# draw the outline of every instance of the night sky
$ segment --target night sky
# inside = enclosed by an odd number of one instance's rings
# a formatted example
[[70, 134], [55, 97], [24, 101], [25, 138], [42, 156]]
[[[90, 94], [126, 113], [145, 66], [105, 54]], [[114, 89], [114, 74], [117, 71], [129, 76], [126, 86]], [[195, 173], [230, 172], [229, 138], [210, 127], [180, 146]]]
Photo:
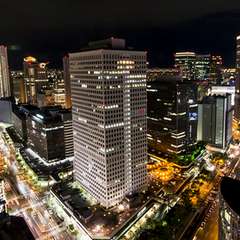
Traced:
[[111, 0], [90, 0], [86, 1], [78, 0], [43, 0], [39, 1], [33, 0], [1, 0], [0, 5], [1, 12], [0, 19], [0, 43], [8, 44], [9, 48], [10, 69], [21, 69], [22, 57], [31, 54], [37, 57], [42, 61], [50, 61], [52, 67], [61, 67], [61, 58], [65, 53], [76, 51], [86, 45], [88, 41], [101, 39], [113, 36], [117, 37], [126, 38], [128, 44], [138, 50], [147, 50], [150, 64], [152, 66], [171, 66], [173, 59], [173, 52], [181, 50], [191, 50], [201, 53], [222, 54], [226, 66], [234, 65], [235, 37], [240, 31], [240, 0], [234, 0], [137, 0]]

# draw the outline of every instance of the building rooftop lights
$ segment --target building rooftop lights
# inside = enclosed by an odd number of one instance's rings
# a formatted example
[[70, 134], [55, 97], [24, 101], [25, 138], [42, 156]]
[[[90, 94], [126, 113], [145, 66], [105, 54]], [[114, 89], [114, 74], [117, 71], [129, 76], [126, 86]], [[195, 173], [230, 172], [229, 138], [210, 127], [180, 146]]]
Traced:
[[195, 56], [197, 55], [193, 52], [179, 52], [175, 53], [176, 58], [177, 57], [184, 56]]
[[37, 62], [37, 59], [31, 56], [26, 57], [24, 58], [24, 62], [33, 63]]

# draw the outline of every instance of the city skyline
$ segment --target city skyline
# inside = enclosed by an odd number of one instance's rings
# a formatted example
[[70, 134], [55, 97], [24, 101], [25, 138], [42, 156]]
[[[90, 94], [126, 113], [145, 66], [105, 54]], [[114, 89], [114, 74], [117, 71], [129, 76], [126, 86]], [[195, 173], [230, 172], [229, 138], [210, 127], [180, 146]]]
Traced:
[[0, 28], [0, 240], [97, 240], [101, 239], [112, 240], [239, 240], [240, 212], [239, 197], [240, 167], [240, 2], [236, 0], [204, 0], [197, 2], [191, 0], [175, 1], [138, 0], [126, 1], [87, 1], [43, 0], [39, 2], [27, 0], [23, 2], [14, 0], [0, 4], [2, 10]]

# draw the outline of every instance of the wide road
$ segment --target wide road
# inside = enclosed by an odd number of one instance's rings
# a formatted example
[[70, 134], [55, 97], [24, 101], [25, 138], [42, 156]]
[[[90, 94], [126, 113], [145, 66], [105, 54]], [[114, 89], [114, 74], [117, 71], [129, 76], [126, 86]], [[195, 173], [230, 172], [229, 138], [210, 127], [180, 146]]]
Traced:
[[218, 212], [219, 214], [218, 208], [218, 204], [212, 208], [210, 215], [209, 213], [209, 215], [208, 219], [207, 219], [205, 224], [203, 228], [199, 228], [199, 229], [196, 235], [196, 239], [195, 237], [194, 240], [218, 240]]
[[[51, 215], [48, 210], [46, 202], [47, 195], [46, 193], [42, 194], [32, 190], [28, 183], [26, 176], [24, 176], [24, 173], [19, 170], [18, 162], [17, 162], [13, 153], [11, 155], [9, 152], [4, 156], [7, 156], [7, 163], [9, 171], [9, 174], [7, 178], [5, 178], [5, 183], [7, 192], [6, 197], [7, 204], [11, 211], [10, 214], [24, 217], [24, 218], [30, 229], [35, 238], [39, 240], [70, 240], [75, 239], [67, 232], [65, 223], [59, 224], [55, 216]], [[8, 150], [1, 138], [0, 141], [0, 150], [8, 151]]]

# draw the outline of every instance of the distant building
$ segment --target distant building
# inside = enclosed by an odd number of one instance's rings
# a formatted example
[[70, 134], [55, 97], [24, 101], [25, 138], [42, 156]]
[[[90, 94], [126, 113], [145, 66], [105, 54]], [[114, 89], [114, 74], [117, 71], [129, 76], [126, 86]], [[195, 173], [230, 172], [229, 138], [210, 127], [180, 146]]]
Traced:
[[27, 101], [28, 103], [37, 105], [37, 94], [42, 91], [43, 91], [46, 86], [48, 85], [48, 81], [46, 67], [46, 63], [39, 63], [36, 58], [30, 56], [25, 58], [24, 59], [23, 67], [24, 69], [24, 76], [26, 88]]
[[66, 158], [73, 156], [73, 134], [71, 126], [71, 113], [58, 107], [47, 107], [37, 110], [31, 111], [27, 119], [27, 125], [28, 145], [31, 149], [39, 155], [42, 159], [48, 163], [53, 163]]
[[175, 55], [175, 67], [179, 69], [180, 70], [182, 79], [191, 80], [195, 80], [196, 74], [195, 63], [196, 65], [196, 54], [193, 52], [177, 52]]
[[178, 76], [180, 79], [180, 70], [176, 68], [152, 68], [147, 70], [147, 82], [153, 81], [157, 79], [165, 80], [170, 79], [176, 79]]
[[65, 106], [68, 110], [69, 109], [72, 107], [71, 88], [71, 81], [70, 77], [69, 60], [69, 56], [65, 56], [63, 59], [64, 74], [64, 78], [65, 94]]
[[4, 98], [12, 96], [11, 95], [11, 89], [9, 75], [8, 58], [7, 51], [7, 47], [5, 46], [0, 45], [0, 98]]
[[173, 80], [155, 80], [150, 83], [148, 82], [147, 90], [148, 100], [148, 142], [150, 148], [159, 152], [174, 154], [178, 154], [184, 152], [190, 146], [196, 144], [197, 138], [197, 125], [198, 115], [197, 94], [197, 90], [196, 86], [193, 82], [189, 81], [176, 80], [172, 79]]
[[65, 89], [64, 74], [62, 70], [54, 69], [48, 69], [47, 71], [47, 75], [49, 83], [48, 82], [49, 89], [44, 92], [47, 93], [50, 89], [52, 92], [52, 101], [53, 101], [52, 105], [61, 105], [64, 109], [66, 105], [65, 93]]
[[208, 54], [202, 55], [198, 54], [196, 55], [195, 68], [195, 79], [199, 81], [207, 81], [209, 79], [210, 65], [210, 54]]
[[23, 73], [22, 71], [11, 71], [11, 75], [12, 89], [12, 95], [17, 103], [21, 103], [22, 104], [26, 103], [27, 99], [26, 98], [26, 94], [25, 83]]
[[201, 103], [198, 106], [199, 119], [198, 120], [198, 140], [203, 141], [209, 144], [214, 147], [221, 149], [225, 149], [230, 141], [232, 137], [232, 119], [233, 109], [231, 103], [231, 94], [226, 94], [226, 96], [222, 96], [218, 95], [210, 96], [205, 97]]
[[85, 51], [69, 54], [72, 98], [73, 108], [74, 148], [75, 154], [74, 163], [75, 177], [89, 194], [107, 208], [118, 203], [128, 194], [140, 191], [146, 188], [147, 175], [145, 163], [147, 159], [146, 127], [146, 110], [147, 106], [146, 85], [146, 52], [128, 50], [125, 45], [125, 40], [112, 38], [102, 41], [89, 43]]
[[217, 85], [221, 85], [223, 80], [222, 77], [222, 70], [223, 60], [221, 56], [216, 56], [212, 55], [210, 61], [210, 69], [209, 82], [213, 83]]
[[54, 85], [54, 99], [55, 105], [62, 105], [60, 106], [65, 107], [66, 105], [65, 88], [64, 80], [63, 78], [61, 79], [57, 79], [57, 80]]
[[235, 85], [236, 88], [235, 101], [234, 116], [236, 120], [240, 121], [240, 34], [236, 39], [236, 67], [237, 75]]
[[239, 240], [240, 238], [240, 208], [239, 204], [240, 192], [240, 181], [227, 177], [223, 177], [220, 186], [219, 200], [220, 204], [219, 211], [219, 240]]
[[222, 75], [223, 83], [224, 85], [235, 86], [235, 82], [237, 77], [237, 72], [236, 68], [223, 68], [222, 71]]
[[52, 89], [46, 89], [40, 92], [38, 92], [37, 97], [37, 106], [41, 108], [42, 107], [50, 106], [54, 106], [55, 105], [54, 90]]

